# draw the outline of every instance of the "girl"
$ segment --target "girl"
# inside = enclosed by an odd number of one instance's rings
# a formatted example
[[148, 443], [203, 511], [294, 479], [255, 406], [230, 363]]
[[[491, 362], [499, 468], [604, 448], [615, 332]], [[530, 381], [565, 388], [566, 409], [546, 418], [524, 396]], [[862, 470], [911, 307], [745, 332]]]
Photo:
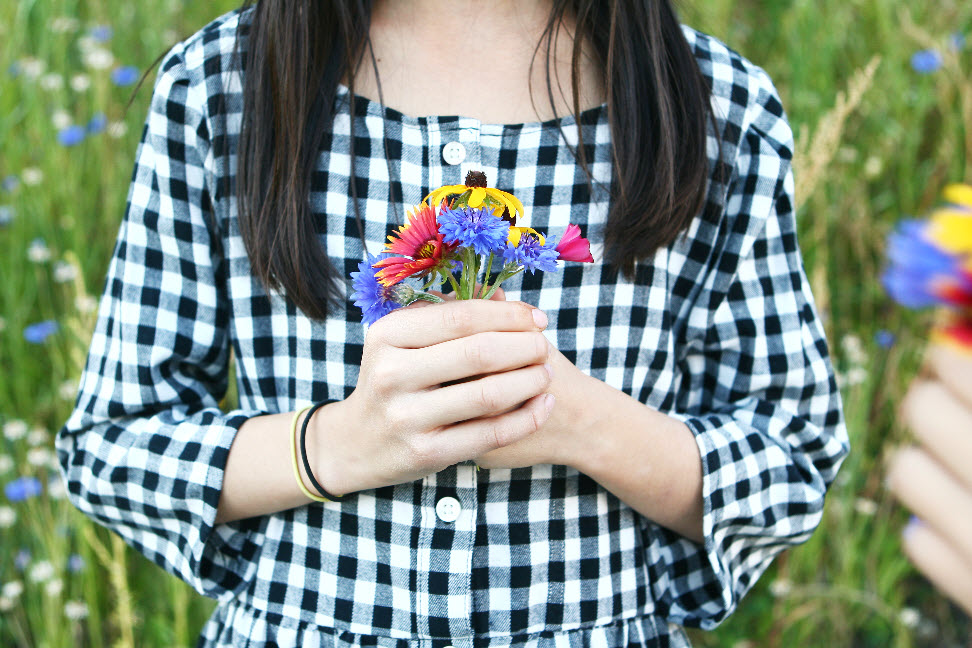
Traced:
[[[712, 628], [729, 614], [779, 550], [806, 539], [820, 520], [824, 495], [848, 449], [839, 398], [797, 247], [790, 166], [792, 137], [774, 88], [763, 72], [711, 38], [680, 26], [668, 1], [537, 0], [533, 2], [264, 0], [219, 19], [171, 51], [161, 65], [76, 410], [58, 437], [59, 451], [74, 503], [219, 604], [200, 641], [203, 646], [686, 646], [680, 625]], [[509, 281], [504, 299], [401, 308], [366, 330], [347, 298], [346, 279], [432, 189], [462, 183], [468, 171], [485, 171], [491, 186], [514, 193], [526, 206], [526, 225], [555, 234], [576, 222], [594, 243], [595, 262]], [[235, 360], [240, 409], [221, 412], [231, 352]]]

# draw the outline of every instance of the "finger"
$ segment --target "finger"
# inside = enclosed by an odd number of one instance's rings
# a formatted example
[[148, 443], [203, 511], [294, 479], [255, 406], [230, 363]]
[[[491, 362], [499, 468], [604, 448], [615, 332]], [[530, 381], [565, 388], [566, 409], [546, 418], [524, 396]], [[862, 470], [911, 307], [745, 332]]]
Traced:
[[474, 419], [450, 426], [437, 433], [436, 443], [444, 444], [455, 449], [462, 460], [478, 457], [498, 448], [505, 447], [524, 439], [539, 430], [549, 417], [554, 405], [553, 395], [540, 394], [531, 398], [514, 410], [497, 416]]
[[916, 447], [908, 447], [899, 451], [892, 460], [888, 473], [888, 486], [904, 505], [924, 520], [944, 538], [962, 551], [972, 565], [972, 494], [948, 471], [924, 451]]
[[966, 408], [972, 409], [972, 354], [942, 345], [933, 345], [928, 348], [926, 357], [929, 366], [943, 383]]
[[546, 325], [546, 316], [539, 310], [522, 302], [513, 302], [473, 299], [435, 304], [433, 308], [406, 308], [393, 311], [370, 327], [369, 335], [391, 346], [402, 348], [420, 348], [487, 331], [541, 331]]
[[902, 414], [921, 444], [963, 484], [972, 491], [972, 410], [964, 406], [951, 391], [940, 382], [920, 381], [912, 385], [902, 404]]
[[545, 363], [549, 354], [550, 346], [541, 332], [496, 332], [490, 331], [430, 346], [423, 349], [407, 350], [416, 378], [412, 383], [415, 387], [423, 388], [480, 375], [508, 371], [526, 366]]
[[417, 395], [419, 411], [423, 412], [423, 426], [428, 428], [443, 427], [475, 418], [495, 416], [518, 406], [545, 391], [550, 384], [550, 374], [544, 366], [534, 365], [498, 374], [490, 374], [476, 379], [447, 386]]
[[918, 569], [924, 573], [937, 587], [964, 608], [967, 613], [972, 614], [972, 565], [956, 550], [954, 546], [945, 540], [931, 527], [920, 522], [915, 522], [906, 527], [903, 543], [905, 552]]

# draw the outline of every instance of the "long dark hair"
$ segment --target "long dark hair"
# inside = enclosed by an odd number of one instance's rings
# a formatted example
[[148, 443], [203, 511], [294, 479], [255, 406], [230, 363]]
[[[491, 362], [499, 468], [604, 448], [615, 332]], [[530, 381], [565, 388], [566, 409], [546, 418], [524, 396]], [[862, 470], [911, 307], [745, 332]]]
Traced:
[[[343, 282], [315, 232], [309, 202], [310, 181], [323, 138], [334, 117], [333, 110], [338, 84], [345, 78], [354, 98], [354, 72], [369, 49], [368, 37], [372, 0], [258, 0], [246, 20], [241, 19], [238, 37], [245, 71], [243, 116], [236, 189], [241, 232], [255, 274], [269, 288], [280, 289], [309, 317], [325, 319], [332, 303], [346, 298]], [[633, 274], [635, 264], [669, 243], [689, 224], [704, 202], [709, 167], [706, 149], [707, 124], [711, 117], [710, 88], [698, 67], [669, 0], [556, 0], [537, 51], [544, 49], [548, 94], [553, 108], [550, 66], [554, 33], [567, 16], [572, 16], [577, 28], [572, 57], [572, 106], [575, 116], [580, 114], [578, 80], [582, 46], [588, 43], [605, 71], [608, 118], [612, 135], [613, 181], [604, 244], [609, 262], [626, 276]], [[587, 171], [582, 140], [574, 153]]]

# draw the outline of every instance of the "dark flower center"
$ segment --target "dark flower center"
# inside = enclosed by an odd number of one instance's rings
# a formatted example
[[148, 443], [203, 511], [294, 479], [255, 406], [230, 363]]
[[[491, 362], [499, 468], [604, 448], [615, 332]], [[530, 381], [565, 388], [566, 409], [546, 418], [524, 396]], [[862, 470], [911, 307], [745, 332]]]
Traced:
[[479, 187], [480, 188], [487, 188], [487, 177], [485, 173], [481, 171], [469, 171], [466, 176], [465, 181], [465, 186], [471, 188]]

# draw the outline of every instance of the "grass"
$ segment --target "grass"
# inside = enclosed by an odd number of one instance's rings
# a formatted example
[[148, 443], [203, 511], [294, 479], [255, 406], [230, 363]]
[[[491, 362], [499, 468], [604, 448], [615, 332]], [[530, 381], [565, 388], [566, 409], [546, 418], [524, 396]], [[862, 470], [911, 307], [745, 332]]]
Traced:
[[[903, 312], [889, 302], [878, 283], [886, 234], [902, 216], [925, 212], [948, 181], [972, 179], [972, 84], [972, 45], [952, 53], [949, 38], [972, 28], [972, 5], [958, 0], [905, 4], [891, 0], [803, 1], [710, 0], [682, 8], [686, 22], [719, 37], [767, 70], [779, 88], [798, 139], [799, 224], [805, 260], [826, 325], [842, 387], [853, 450], [830, 496], [821, 527], [808, 543], [781, 556], [728, 621], [714, 632], [692, 634], [697, 646], [959, 646], [969, 626], [902, 558], [898, 537], [906, 516], [883, 489], [883, 462], [889, 450], [907, 437], [896, 421], [895, 406], [920, 364], [929, 315]], [[144, 88], [125, 111], [132, 88], [112, 84], [112, 69], [125, 64], [144, 70], [170, 45], [234, 5], [226, 1], [17, 0], [0, 6], [0, 180], [0, 242], [0, 426], [0, 485], [22, 477], [38, 478], [44, 492], [23, 501], [0, 503], [0, 646], [191, 646], [212, 605], [140, 557], [78, 513], [65, 501], [53, 466], [52, 437], [69, 412], [92, 325], [92, 300], [99, 294], [124, 205], [135, 150], [150, 92]], [[58, 125], [85, 124], [102, 112], [108, 125], [71, 148], [58, 144]], [[912, 53], [932, 46], [947, 54], [943, 69], [920, 75], [909, 65]], [[59, 329], [39, 345], [25, 341], [24, 328], [50, 319]], [[98, 45], [89, 38], [95, 25], [111, 26], [111, 37]], [[870, 78], [862, 71], [877, 60]]]

